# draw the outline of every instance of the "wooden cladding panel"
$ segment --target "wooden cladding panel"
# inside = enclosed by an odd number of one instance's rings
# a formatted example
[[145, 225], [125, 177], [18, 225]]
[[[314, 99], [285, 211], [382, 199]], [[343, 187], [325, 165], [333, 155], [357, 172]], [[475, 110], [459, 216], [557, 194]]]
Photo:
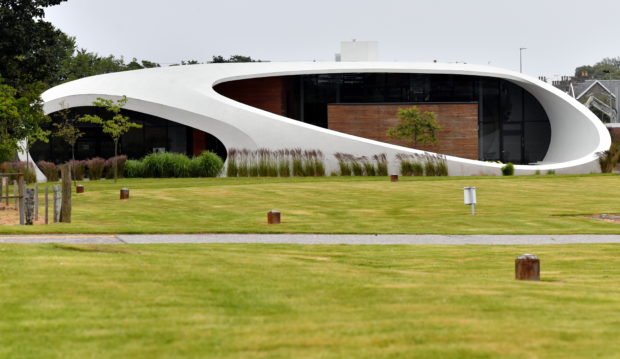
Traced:
[[286, 116], [286, 109], [285, 92], [290, 85], [286, 78], [280, 77], [268, 77], [266, 78], [257, 78], [225, 82], [215, 86], [214, 90], [224, 96], [248, 105], [254, 107], [280, 115]]
[[328, 105], [328, 128], [337, 131], [361, 137], [402, 146], [413, 148], [411, 141], [387, 137], [387, 131], [398, 124], [397, 111], [401, 108], [416, 106], [423, 112], [430, 111], [435, 113], [441, 129], [438, 133], [438, 145], [417, 145], [417, 149], [425, 150], [470, 159], [478, 159], [478, 103], [464, 104], [368, 104], [360, 105], [332, 104]]

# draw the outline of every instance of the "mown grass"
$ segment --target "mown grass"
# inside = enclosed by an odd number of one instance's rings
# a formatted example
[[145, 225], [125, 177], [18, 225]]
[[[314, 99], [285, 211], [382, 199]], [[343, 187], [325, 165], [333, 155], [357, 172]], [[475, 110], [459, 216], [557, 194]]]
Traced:
[[[86, 193], [73, 196], [73, 223], [32, 226], [0, 226], [0, 233], [196, 233], [206, 232], [265, 233], [413, 233], [440, 234], [544, 234], [619, 233], [620, 225], [588, 218], [592, 214], [620, 213], [619, 177], [615, 175], [555, 176], [404, 178], [393, 184], [385, 177], [258, 178], [142, 179], [124, 179], [115, 184], [111, 181], [86, 182]], [[464, 186], [477, 186], [476, 216], [471, 217], [469, 207], [462, 204]], [[266, 212], [274, 208], [282, 212], [282, 225], [266, 225]], [[130, 187], [130, 200], [119, 201], [120, 187]]]
[[[617, 313], [620, 302], [620, 245], [520, 246], [391, 246], [205, 245], [31, 245], [1, 244], [0, 255], [0, 358], [415, 358], [618, 358], [620, 323]], [[542, 282], [514, 281], [514, 257], [527, 251], [540, 256]]]

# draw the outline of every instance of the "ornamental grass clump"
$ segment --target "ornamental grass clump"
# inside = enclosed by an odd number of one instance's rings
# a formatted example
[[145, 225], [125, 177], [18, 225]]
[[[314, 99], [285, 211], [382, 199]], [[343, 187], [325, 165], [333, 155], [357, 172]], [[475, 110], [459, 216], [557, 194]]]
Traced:
[[88, 163], [89, 160], [71, 160], [66, 163], [67, 165], [68, 163], [71, 167], [72, 174], [74, 178], [74, 180], [83, 180], [86, 175], [87, 171]]
[[381, 154], [372, 156], [374, 161], [375, 161], [376, 165], [376, 175], [381, 176], [387, 176], [388, 174], [388, 164], [387, 155], [384, 153]]
[[216, 154], [212, 152], [208, 151], [204, 151], [200, 156], [194, 157], [191, 161], [193, 170], [191, 175], [198, 177], [215, 177], [219, 176], [222, 171], [223, 167], [223, 162], [221, 158]]
[[123, 155], [118, 156], [109, 158], [106, 162], [106, 169], [105, 167], [106, 178], [110, 179], [114, 179], [114, 162], [116, 161], [118, 177], [122, 178], [124, 174], [124, 169], [127, 160], [127, 156]]
[[157, 178], [182, 177], [189, 177], [191, 174], [191, 160], [186, 155], [174, 153], [153, 153], [144, 157], [143, 161], [145, 168], [145, 176]]
[[[103, 176], [106, 165], [106, 160], [100, 157], [96, 157], [86, 161], [86, 163], [88, 170], [88, 178], [91, 180], [100, 180]], [[77, 174], [78, 172], [76, 167], [76, 180], [77, 178]]]
[[278, 150], [277, 152], [276, 150], [276, 155], [278, 167], [278, 175], [281, 177], [290, 177], [291, 173], [290, 166], [290, 151], [288, 150]]
[[238, 151], [238, 157], [239, 159], [237, 167], [238, 167], [238, 173], [239, 177], [248, 177], [249, 175], [249, 157], [250, 151], [246, 149], [245, 149]]
[[292, 164], [292, 172], [293, 176], [303, 176], [305, 175], [304, 171], [303, 160], [303, 151], [299, 148], [291, 150]]
[[363, 168], [364, 174], [364, 175], [369, 176], [376, 176], [376, 170], [373, 163], [365, 156], [361, 156], [363, 157], [360, 157], [360, 162]]
[[37, 164], [39, 168], [46, 177], [48, 181], [52, 182], [54, 181], [58, 181], [60, 175], [58, 166], [52, 162], [44, 161], [39, 161]]
[[342, 176], [351, 176], [352, 172], [352, 169], [350, 164], [351, 160], [350, 159], [351, 155], [339, 152], [334, 154], [338, 162], [341, 177]]
[[124, 171], [124, 176], [127, 178], [140, 178], [145, 176], [145, 167], [143, 162], [138, 160], [128, 160], [125, 162]]
[[226, 172], [226, 176], [229, 177], [236, 177], [238, 176], [238, 172], [237, 161], [238, 150], [233, 148], [229, 150], [228, 154]]
[[601, 170], [601, 172], [606, 173], [611, 173], [615, 168], [617, 164], [620, 159], [620, 143], [612, 143], [609, 149], [605, 151], [597, 152], [598, 159]]

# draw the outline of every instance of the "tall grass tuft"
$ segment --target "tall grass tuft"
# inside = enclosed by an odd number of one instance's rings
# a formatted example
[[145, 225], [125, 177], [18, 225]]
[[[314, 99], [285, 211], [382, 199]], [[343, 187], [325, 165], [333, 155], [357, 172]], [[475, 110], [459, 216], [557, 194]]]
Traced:
[[[116, 157], [117, 168], [118, 178], [122, 178], [124, 174], [124, 167], [126, 163], [128, 157], [124, 155], [120, 155]], [[105, 167], [106, 178], [110, 179], [114, 178], [114, 163], [115, 157], [110, 157], [106, 162], [106, 169]]]
[[301, 149], [297, 148], [292, 150], [291, 149], [292, 165], [292, 172], [293, 176], [304, 176], [303, 157], [303, 152]]
[[374, 161], [375, 161], [376, 165], [376, 175], [381, 176], [387, 176], [388, 174], [388, 164], [387, 155], [384, 153], [381, 154], [372, 156]]
[[334, 154], [338, 162], [341, 177], [342, 176], [351, 176], [352, 172], [352, 169], [350, 163], [350, 159], [351, 155], [339, 152]]
[[608, 150], [599, 152], [597, 153], [599, 164], [600, 164], [601, 172], [606, 173], [612, 173], [617, 164], [620, 159], [620, 143], [613, 143]]
[[374, 165], [366, 156], [363, 156], [359, 158], [361, 164], [363, 168], [364, 175], [369, 176], [376, 176], [376, 171]]
[[291, 173], [290, 166], [290, 151], [288, 150], [279, 150], [276, 152], [277, 156], [278, 170], [278, 175], [281, 177], [290, 177]]
[[229, 177], [237, 177], [239, 173], [237, 165], [237, 162], [238, 150], [233, 148], [229, 150], [228, 154], [228, 158], [226, 172], [226, 176]]

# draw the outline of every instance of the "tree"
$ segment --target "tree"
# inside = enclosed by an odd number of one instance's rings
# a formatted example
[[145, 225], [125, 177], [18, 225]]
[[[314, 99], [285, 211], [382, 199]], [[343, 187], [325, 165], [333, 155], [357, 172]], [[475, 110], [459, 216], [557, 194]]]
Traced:
[[423, 144], [435, 144], [438, 142], [437, 133], [441, 128], [437, 121], [434, 113], [429, 111], [422, 113], [416, 106], [408, 108], [403, 108], [399, 109], [397, 115], [399, 119], [399, 124], [393, 128], [389, 129], [387, 133], [389, 137], [398, 138], [410, 139], [415, 148], [418, 143]]
[[264, 62], [261, 60], [255, 60], [253, 59], [249, 56], [237, 55], [233, 55], [226, 59], [222, 56], [220, 55], [216, 55], [218, 56], [213, 56], [211, 61], [209, 62], [212, 63], [237, 63], [258, 62]]
[[25, 141], [27, 158], [28, 158], [30, 148], [35, 142], [40, 141], [47, 142], [49, 131], [43, 130], [41, 125], [50, 119], [42, 112], [42, 102], [39, 96], [35, 94], [40, 93], [40, 88], [29, 86], [29, 91], [24, 93], [24, 96], [18, 96], [15, 88], [0, 83], [0, 158], [8, 159], [21, 149], [19, 146], [19, 141]]
[[[61, 105], [62, 110], [57, 112], [61, 120], [52, 124], [57, 130], [52, 134], [56, 137], [62, 138], [65, 142], [71, 146], [72, 163], [75, 163], [75, 145], [78, 139], [85, 134], [77, 127], [78, 118], [71, 115], [70, 111], [63, 102]], [[74, 180], [74, 184], [77, 185], [75, 181], [75, 174], [72, 170], [72, 176]], [[74, 169], [75, 165], [70, 168]]]
[[0, 76], [5, 79], [6, 84], [16, 89], [18, 97], [22, 97], [32, 83], [43, 83], [49, 86], [58, 82], [58, 76], [63, 65], [71, 56], [75, 48], [75, 40], [54, 27], [51, 23], [43, 21], [45, 7], [56, 5], [66, 0], [1, 0], [0, 5]]
[[123, 135], [133, 128], [140, 128], [143, 126], [141, 125], [130, 121], [130, 118], [121, 114], [121, 109], [126, 105], [127, 101], [126, 95], [117, 101], [98, 97], [97, 100], [93, 102], [93, 105], [104, 109], [112, 113], [112, 117], [108, 119], [104, 119], [96, 115], [85, 115], [80, 117], [79, 121], [97, 124], [102, 126], [102, 131], [105, 133], [110, 135], [114, 143], [114, 179], [116, 183], [118, 177], [117, 168], [118, 143], [122, 135]]
[[575, 68], [575, 77], [580, 80], [591, 79], [602, 79], [606, 80], [610, 78], [615, 79], [620, 79], [620, 57], [613, 58], [605, 58], [593, 65], [585, 65]]

